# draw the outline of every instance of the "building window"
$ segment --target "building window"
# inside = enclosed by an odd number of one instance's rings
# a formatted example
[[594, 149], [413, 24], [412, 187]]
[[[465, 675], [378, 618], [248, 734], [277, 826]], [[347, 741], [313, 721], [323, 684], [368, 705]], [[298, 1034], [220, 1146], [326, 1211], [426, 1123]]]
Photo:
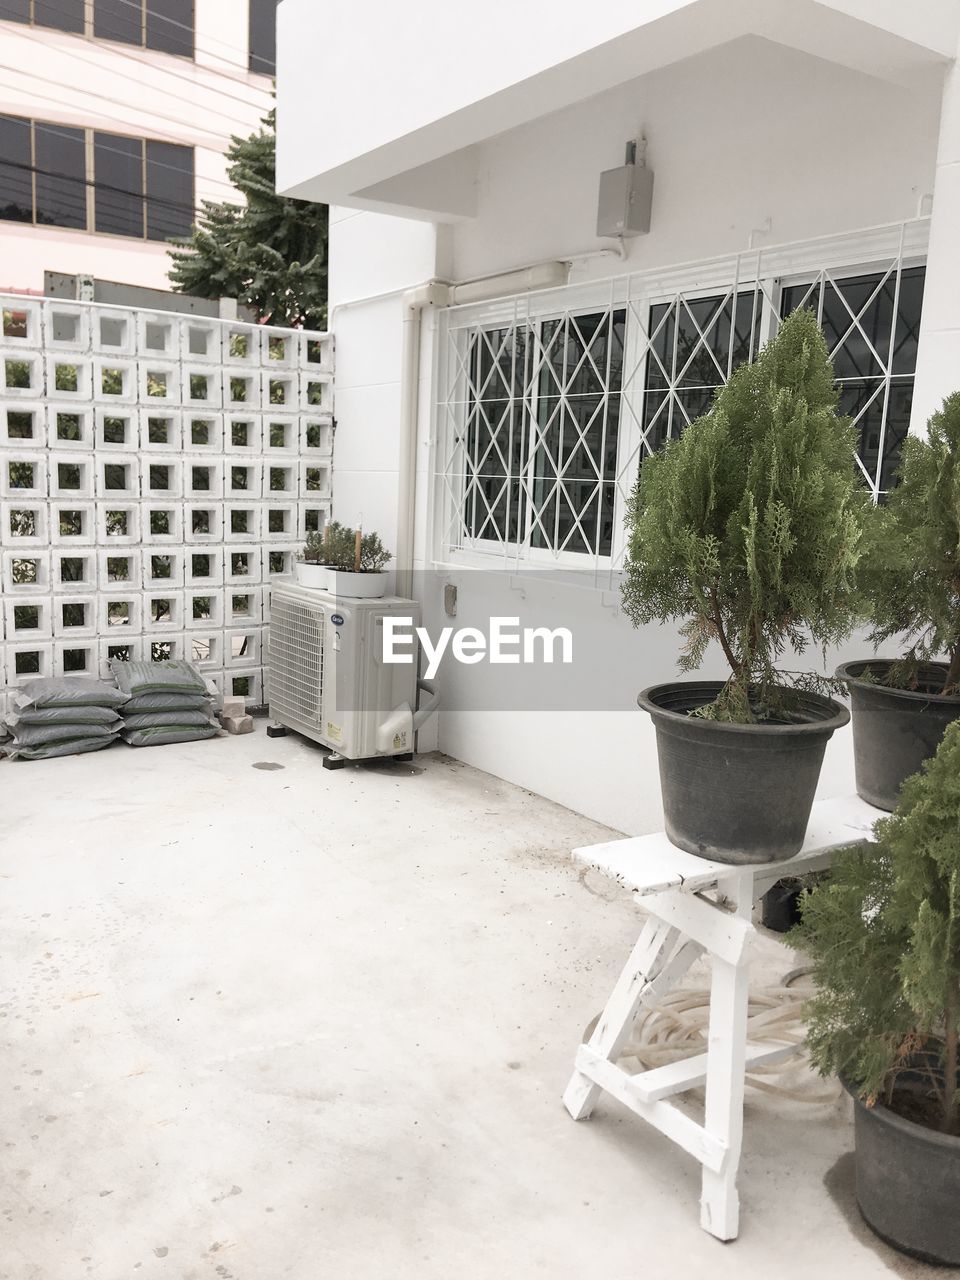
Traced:
[[276, 15], [278, 0], [249, 0], [249, 70], [258, 74], [274, 76], [276, 67]]
[[[602, 284], [450, 309], [441, 317], [441, 356], [436, 501], [441, 558], [453, 551], [497, 551], [512, 560], [559, 561], [614, 569], [623, 562], [625, 508], [641, 462], [710, 408], [717, 391], [741, 363], [752, 361], [786, 316], [802, 305], [817, 313], [836, 372], [840, 412], [851, 419], [858, 433], [857, 465], [872, 496], [880, 500], [894, 482], [911, 413], [925, 270], [922, 264], [924, 238], [912, 226], [900, 231], [900, 251], [863, 258], [864, 266], [827, 270], [815, 266], [823, 245], [791, 246], [677, 271], [678, 290], [663, 289], [666, 272], [630, 275]], [[685, 278], [725, 279], [732, 284], [687, 286]], [[868, 240], [871, 250], [892, 240], [897, 228]]]
[[0, 122], [0, 217], [8, 220], [79, 229], [87, 228], [87, 201], [85, 143], [85, 130], [62, 126], [54, 126], [3, 115]]
[[471, 541], [485, 543], [520, 543], [535, 550], [558, 554], [575, 552], [606, 556], [611, 552], [624, 342], [625, 310], [565, 314], [532, 323], [480, 330], [471, 345], [468, 376], [469, 396], [464, 443], [464, 475], [463, 532]]
[[0, 9], [0, 17], [7, 20], [37, 25], [68, 32], [83, 34], [85, 30], [85, 0], [5, 0]]
[[0, 219], [71, 228], [159, 241], [189, 234], [195, 215], [193, 148], [0, 115]]
[[189, 58], [194, 57], [194, 0], [93, 0], [93, 35], [97, 38], [129, 44]]

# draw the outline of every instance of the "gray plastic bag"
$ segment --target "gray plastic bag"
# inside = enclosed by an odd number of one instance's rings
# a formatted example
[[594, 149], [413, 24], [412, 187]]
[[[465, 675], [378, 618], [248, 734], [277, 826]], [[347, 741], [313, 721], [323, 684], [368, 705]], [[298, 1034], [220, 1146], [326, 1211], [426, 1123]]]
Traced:
[[133, 747], [152, 746], [203, 740], [219, 735], [220, 730], [213, 724], [207, 727], [195, 726], [179, 726], [173, 725], [125, 731], [121, 733], [123, 740]]
[[80, 706], [26, 707], [21, 711], [9, 717], [7, 722], [12, 728], [18, 724], [27, 725], [56, 724], [119, 726], [121, 718], [117, 711], [111, 707], [82, 705]]
[[187, 710], [185, 711], [150, 711], [132, 715], [124, 715], [122, 728], [124, 732], [157, 727], [219, 727], [207, 710]]
[[111, 669], [121, 690], [128, 698], [150, 693], [181, 693], [197, 695], [207, 695], [208, 691], [204, 680], [197, 668], [192, 664], [182, 660], [173, 660], [157, 662], [113, 660]]
[[73, 676], [32, 679], [20, 686], [15, 699], [18, 709], [30, 706], [39, 708], [81, 706], [117, 707], [127, 701], [128, 694], [122, 691], [112, 684], [87, 677]]
[[207, 695], [194, 695], [179, 693], [147, 693], [134, 696], [123, 707], [124, 716], [150, 711], [175, 711], [179, 710], [190, 711], [209, 711], [212, 707], [212, 699]]
[[115, 740], [115, 735], [103, 738], [86, 738], [54, 743], [49, 743], [32, 746], [19, 747], [12, 743], [0, 744], [0, 752], [4, 753], [12, 760], [39, 760], [100, 750], [110, 746]]
[[95, 739], [115, 738], [120, 729], [120, 725], [114, 726], [61, 723], [40, 725], [19, 724], [14, 727], [14, 744], [16, 748], [59, 742]]

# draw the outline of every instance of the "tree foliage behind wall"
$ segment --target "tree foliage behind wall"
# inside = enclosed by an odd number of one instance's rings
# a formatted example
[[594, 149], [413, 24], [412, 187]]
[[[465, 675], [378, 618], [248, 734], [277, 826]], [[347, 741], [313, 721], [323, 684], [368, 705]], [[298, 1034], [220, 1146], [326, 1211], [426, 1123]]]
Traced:
[[191, 237], [170, 251], [173, 263], [168, 276], [176, 291], [207, 298], [233, 297], [254, 309], [261, 321], [282, 326], [324, 328], [326, 321], [327, 259], [327, 206], [283, 197], [275, 191], [275, 112], [269, 112], [260, 130], [246, 138], [233, 137], [227, 153], [229, 179], [245, 199], [245, 204], [205, 201]]

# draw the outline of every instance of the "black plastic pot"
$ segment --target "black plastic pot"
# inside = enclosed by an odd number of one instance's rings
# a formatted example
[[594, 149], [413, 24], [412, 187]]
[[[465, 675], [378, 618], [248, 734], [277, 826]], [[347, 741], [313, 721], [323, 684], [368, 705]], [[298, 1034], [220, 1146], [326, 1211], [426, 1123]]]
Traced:
[[[946, 697], [937, 691], [943, 687], [947, 671], [945, 664], [924, 664], [918, 672], [923, 688], [917, 692], [887, 687], [881, 683], [894, 661], [885, 658], [845, 663], [837, 668], [837, 676], [848, 684], [852, 709], [856, 783], [857, 793], [869, 803], [890, 812], [896, 807], [903, 780], [919, 771], [924, 760], [934, 755], [949, 724], [960, 716], [960, 697]], [[873, 680], [867, 681], [860, 678], [868, 668]]]
[[794, 879], [776, 881], [763, 896], [761, 902], [761, 917], [763, 926], [777, 933], [786, 933], [801, 922], [800, 901], [804, 888]]
[[880, 1104], [868, 1108], [855, 1094], [856, 1192], [861, 1214], [878, 1236], [897, 1249], [928, 1262], [957, 1266], [960, 1262], [960, 1140], [901, 1118]]
[[796, 694], [801, 723], [724, 724], [692, 716], [688, 713], [712, 702], [723, 688], [722, 682], [694, 681], [663, 684], [642, 691], [637, 704], [649, 713], [655, 722], [666, 832], [671, 842], [688, 852], [736, 866], [784, 860], [796, 854], [802, 846], [827, 743], [834, 731], [847, 723], [850, 715], [841, 704], [815, 693]]

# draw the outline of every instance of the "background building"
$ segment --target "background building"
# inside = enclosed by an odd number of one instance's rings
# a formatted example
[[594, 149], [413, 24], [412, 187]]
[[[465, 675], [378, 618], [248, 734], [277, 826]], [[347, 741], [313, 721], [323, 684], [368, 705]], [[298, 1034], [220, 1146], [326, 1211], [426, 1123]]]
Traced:
[[45, 271], [166, 289], [168, 261], [164, 240], [188, 233], [200, 201], [231, 199], [223, 154], [231, 134], [249, 134], [272, 104], [276, 0], [0, 0], [0, 288], [43, 292]]

